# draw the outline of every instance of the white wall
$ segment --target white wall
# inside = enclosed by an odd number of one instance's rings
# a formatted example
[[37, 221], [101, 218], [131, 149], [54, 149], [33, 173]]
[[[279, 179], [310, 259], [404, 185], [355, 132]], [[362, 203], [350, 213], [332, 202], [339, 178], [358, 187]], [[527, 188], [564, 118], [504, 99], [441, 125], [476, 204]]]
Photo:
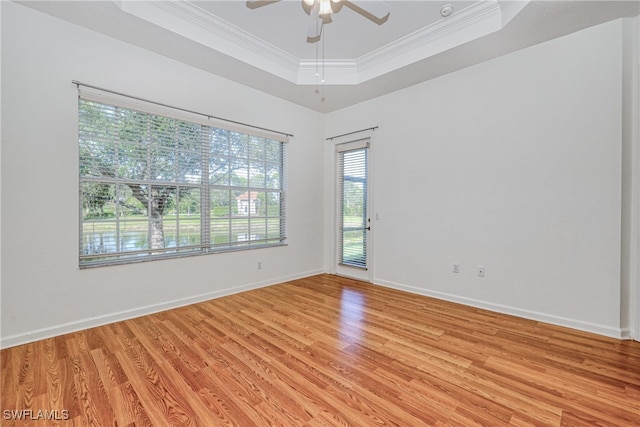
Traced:
[[[615, 21], [532, 47], [330, 114], [326, 116], [325, 133], [330, 136], [378, 124], [372, 149], [373, 213], [381, 218], [373, 223], [374, 255], [373, 276], [376, 283], [620, 338], [621, 197], [622, 22]], [[326, 217], [331, 218], [333, 153], [326, 147]], [[327, 249], [333, 247], [331, 224], [327, 219], [325, 240]], [[475, 275], [476, 265], [486, 266], [486, 277], [480, 278]], [[459, 275], [451, 272], [454, 261], [462, 264]], [[324, 268], [332, 269], [330, 256]]]
[[[237, 291], [321, 272], [323, 255], [322, 251], [323, 191], [322, 139], [322, 115], [287, 102], [10, 2], [2, 2], [2, 223], [1, 342], [3, 347], [138, 315]], [[295, 137], [288, 147], [288, 226], [289, 246], [113, 267], [78, 270], [78, 196], [77, 91], [71, 79], [218, 116], [293, 133]], [[262, 262], [262, 270], [255, 269], [258, 261]]]

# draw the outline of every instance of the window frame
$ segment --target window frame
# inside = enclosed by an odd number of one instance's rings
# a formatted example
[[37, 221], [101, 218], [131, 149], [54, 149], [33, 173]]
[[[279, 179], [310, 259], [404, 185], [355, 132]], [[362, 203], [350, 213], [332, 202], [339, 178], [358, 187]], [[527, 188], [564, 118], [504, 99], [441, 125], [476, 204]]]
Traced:
[[[256, 249], [286, 245], [287, 214], [286, 209], [286, 147], [289, 135], [224, 120], [123, 95], [79, 86], [78, 107], [79, 211], [79, 267], [83, 268], [125, 264], [233, 251]], [[148, 176], [142, 179], [112, 175], [102, 172], [98, 176], [86, 174], [87, 164], [97, 158], [84, 159], [83, 154], [91, 143], [86, 142], [87, 121], [85, 116], [89, 107], [139, 114], [149, 120], [158, 117], [179, 127], [183, 124], [199, 129], [197, 136], [200, 146], [188, 153], [196, 156], [201, 175], [197, 183], [192, 175], [182, 179], [177, 172], [174, 180], [152, 178]], [[123, 213], [118, 210], [118, 205], [127, 193], [128, 186], [128, 200], [132, 200], [133, 188], [144, 187], [147, 193], [146, 204], [139, 202], [138, 210], [146, 209], [146, 219], [141, 215], [137, 218], [140, 224], [147, 224], [147, 246], [137, 249], [127, 249], [122, 242], [120, 223]], [[168, 246], [164, 232], [166, 211], [161, 211], [163, 247], [154, 247], [152, 232], [153, 222], [151, 205], [158, 199], [153, 196], [155, 189], [162, 189], [175, 195], [173, 206], [175, 210], [175, 244]], [[189, 194], [198, 188], [200, 222], [199, 227], [200, 239], [194, 244], [180, 244], [181, 194]], [[102, 187], [103, 197], [114, 202], [113, 218], [86, 218], [84, 212], [92, 199], [82, 190], [91, 186]], [[85, 225], [96, 225], [100, 220], [103, 225], [115, 224], [115, 243], [106, 249], [102, 246], [92, 250], [87, 245], [87, 236], [94, 236], [85, 230]], [[229, 166], [227, 183], [214, 182], [209, 174], [213, 155], [230, 163], [237, 162], [242, 173], [246, 172], [246, 181], [236, 177], [234, 168]], [[219, 195], [225, 191], [229, 194], [226, 216], [223, 209], [215, 209], [211, 195], [214, 191]], [[220, 243], [213, 226], [228, 220], [228, 239]], [[212, 151], [219, 136], [227, 134], [229, 149], [226, 153]], [[248, 192], [246, 215], [238, 211], [240, 203], [232, 195]], [[115, 137], [104, 143], [104, 147], [116, 149], [124, 139]], [[233, 153], [230, 140], [233, 136], [244, 154]], [[262, 183], [250, 180], [256, 170], [263, 171]], [[119, 119], [112, 118], [105, 127], [116, 126]], [[160, 143], [152, 148], [171, 151]], [[268, 171], [275, 176], [269, 182]], [[259, 202], [265, 205], [259, 213]], [[149, 162], [158, 160], [148, 155]], [[160, 135], [152, 134], [156, 139], [161, 140]], [[263, 231], [262, 237], [254, 230]], [[142, 148], [152, 151], [149, 145]], [[137, 231], [141, 237], [145, 231]], [[178, 143], [172, 140], [173, 147]]]

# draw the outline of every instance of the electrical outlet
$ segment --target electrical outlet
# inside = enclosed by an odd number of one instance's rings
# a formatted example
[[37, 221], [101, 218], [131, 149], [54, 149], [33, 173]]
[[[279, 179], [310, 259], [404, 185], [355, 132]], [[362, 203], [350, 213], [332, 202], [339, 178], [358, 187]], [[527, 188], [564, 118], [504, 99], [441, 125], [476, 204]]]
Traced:
[[257, 268], [258, 270], [262, 269], [262, 263], [260, 262], [257, 263]]
[[485, 277], [485, 267], [483, 266], [477, 266], [477, 276], [480, 277]]
[[458, 263], [454, 263], [452, 267], [452, 272], [455, 273], [460, 273], [460, 264]]

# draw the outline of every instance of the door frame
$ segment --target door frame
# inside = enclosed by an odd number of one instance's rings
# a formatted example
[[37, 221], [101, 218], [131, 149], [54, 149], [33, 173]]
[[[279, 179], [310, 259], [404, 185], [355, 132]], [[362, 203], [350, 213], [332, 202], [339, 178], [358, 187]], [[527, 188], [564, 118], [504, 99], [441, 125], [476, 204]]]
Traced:
[[[372, 282], [373, 276], [373, 242], [374, 230], [372, 218], [372, 207], [373, 207], [371, 171], [372, 167], [372, 141], [371, 130], [365, 134], [364, 132], [357, 135], [349, 135], [349, 139], [344, 139], [333, 141], [332, 152], [333, 173], [332, 174], [332, 211], [333, 225], [331, 229], [332, 254], [331, 271], [338, 275], [368, 282]], [[339, 157], [340, 151], [345, 151], [350, 149], [365, 148], [365, 144], [367, 151], [367, 197], [366, 206], [368, 222], [370, 229], [367, 233], [366, 252], [366, 258], [367, 268], [363, 269], [348, 266], [340, 265], [339, 242], [338, 234], [340, 230], [340, 221], [341, 221], [339, 209], [340, 205], [338, 187], [339, 183]]]

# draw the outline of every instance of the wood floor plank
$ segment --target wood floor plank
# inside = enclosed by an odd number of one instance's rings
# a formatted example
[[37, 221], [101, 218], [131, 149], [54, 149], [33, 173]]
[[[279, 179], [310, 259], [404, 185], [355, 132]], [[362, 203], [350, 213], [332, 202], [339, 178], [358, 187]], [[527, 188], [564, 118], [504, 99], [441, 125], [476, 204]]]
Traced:
[[135, 339], [124, 339], [122, 343], [124, 351], [117, 353], [118, 360], [122, 366], [133, 388], [141, 400], [143, 406], [153, 425], [162, 425], [162, 423], [169, 425], [189, 426], [198, 425], [196, 416], [188, 402], [188, 394], [185, 389], [179, 388], [151, 356], [142, 343]]
[[0, 419], [1, 426], [211, 426], [247, 427], [273, 425], [298, 427], [369, 426], [640, 426], [640, 343], [618, 340], [415, 295], [333, 275], [319, 275], [225, 297], [177, 309], [2, 350], [0, 354], [0, 414], [45, 411], [67, 411], [69, 420]]
[[225, 418], [229, 417], [231, 425], [247, 426], [260, 425], [260, 418], [255, 409], [260, 402], [259, 398], [255, 396], [252, 390], [248, 390], [232, 373], [220, 368], [209, 367], [200, 371], [200, 374], [204, 376], [207, 380], [208, 385], [200, 391], [200, 395], [206, 397], [205, 404], [215, 407], [214, 417], [209, 418], [215, 421], [220, 416], [218, 413], [219, 408], [223, 408]]

